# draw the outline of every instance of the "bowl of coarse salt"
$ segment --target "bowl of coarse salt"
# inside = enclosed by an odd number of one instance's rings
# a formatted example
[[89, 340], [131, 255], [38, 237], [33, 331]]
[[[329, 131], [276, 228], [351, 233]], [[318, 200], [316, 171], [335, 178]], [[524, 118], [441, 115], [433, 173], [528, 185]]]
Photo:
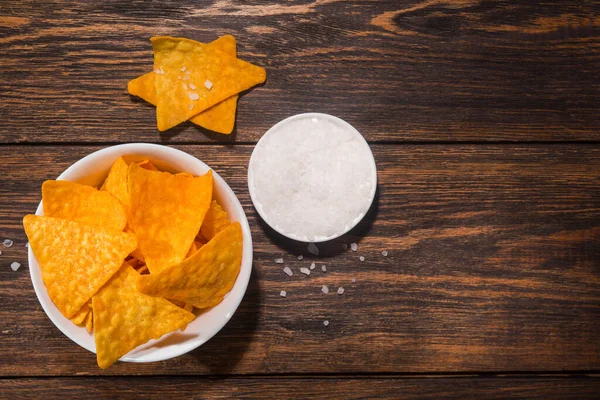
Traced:
[[289, 117], [270, 128], [258, 142], [251, 156], [248, 169], [248, 183], [250, 196], [258, 213], [269, 226], [282, 235], [294, 240], [306, 242], [323, 242], [337, 238], [351, 230], [366, 214], [374, 199], [377, 186], [376, 166], [372, 152], [362, 135], [351, 125], [342, 119], [323, 113], [306, 113]]

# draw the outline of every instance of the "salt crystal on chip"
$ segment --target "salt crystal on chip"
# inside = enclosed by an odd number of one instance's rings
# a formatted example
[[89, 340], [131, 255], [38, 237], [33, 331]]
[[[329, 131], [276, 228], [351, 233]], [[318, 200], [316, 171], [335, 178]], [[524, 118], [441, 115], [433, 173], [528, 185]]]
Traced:
[[365, 258], [364, 256], [360, 256], [359, 258], [361, 262], [364, 262]]
[[310, 270], [314, 270], [316, 267], [315, 263], [313, 263], [315, 262], [311, 263], [310, 268]]
[[17, 262], [12, 262], [10, 266], [13, 271], [17, 271], [20, 268], [21, 264]]
[[181, 72], [185, 72], [186, 68], [184, 65], [181, 69]]
[[388, 253], [385, 249], [381, 254], [385, 257], [389, 256], [388, 255]]
[[323, 323], [324, 326], [328, 326], [329, 325], [329, 321], [328, 320], [324, 320]]
[[275, 263], [279, 264], [283, 264], [284, 262], [283, 258], [278, 258], [274, 260], [275, 262]]
[[204, 85], [206, 88], [206, 89], [210, 90], [213, 86], [212, 82], [211, 81], [207, 79], [204, 83]]
[[287, 274], [288, 276], [292, 276], [293, 274], [292, 270], [288, 267], [285, 267], [283, 270], [283, 272]]
[[9, 239], [6, 239], [3, 241], [3, 245], [8, 248], [12, 246], [13, 245], [13, 241]]
[[327, 270], [326, 265], [323, 265], [321, 266], [322, 272], [326, 272]]
[[339, 295], [342, 295], [344, 293], [345, 289], [343, 287], [339, 287], [337, 291], [338, 296]]
[[321, 290], [323, 290], [321, 291], [325, 294], [328, 294], [329, 292], [329, 290], [327, 286], [323, 285]]
[[313, 243], [310, 243], [308, 246], [308, 250], [311, 254], [316, 255], [320, 254], [319, 253], [319, 250], [317, 246]]
[[281, 298], [282, 297], [286, 297], [287, 296], [287, 292], [282, 290], [280, 293]]
[[356, 243], [352, 243], [350, 246], [352, 251], [356, 252], [358, 249], [358, 245]]
[[196, 93], [188, 93], [189, 99], [192, 100], [197, 100], [199, 99], [199, 95]]
[[306, 275], [310, 275], [310, 270], [307, 268], [300, 268], [300, 272]]
[[196, 86], [192, 83], [190, 81], [189, 87], [193, 90], [197, 89], [196, 88]]

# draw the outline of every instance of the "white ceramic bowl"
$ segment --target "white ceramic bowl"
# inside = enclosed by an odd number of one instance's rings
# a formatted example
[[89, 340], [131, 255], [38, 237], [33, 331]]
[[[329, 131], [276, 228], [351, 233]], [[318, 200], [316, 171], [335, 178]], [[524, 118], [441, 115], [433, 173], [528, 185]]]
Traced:
[[[188, 325], [185, 331], [176, 331], [138, 347], [123, 357], [120, 361], [139, 362], [151, 362], [169, 359], [186, 353], [200, 346], [218, 333], [234, 314], [244, 295], [250, 278], [252, 263], [252, 241], [248, 222], [242, 207], [234, 193], [224, 180], [213, 170], [215, 197], [228, 213], [230, 220], [240, 222], [243, 235], [243, 253], [241, 270], [233, 287], [220, 304], [208, 310], [196, 313], [196, 319]], [[118, 157], [123, 156], [126, 161], [139, 161], [149, 158], [159, 169], [174, 172], [186, 172], [196, 175], [205, 174], [210, 168], [204, 163], [191, 155], [179, 150], [165, 146], [150, 144], [125, 144], [106, 148], [95, 152], [79, 160], [62, 173], [57, 179], [78, 182], [95, 186], [100, 185], [106, 177], [112, 164]], [[28, 253], [29, 268], [35, 292], [44, 310], [53, 323], [68, 337], [83, 348], [95, 353], [95, 344], [93, 334], [88, 333], [84, 327], [77, 326], [61, 314], [49, 297], [47, 290], [42, 279], [40, 267], [30, 247]], [[41, 201], [35, 215], [44, 215]]]

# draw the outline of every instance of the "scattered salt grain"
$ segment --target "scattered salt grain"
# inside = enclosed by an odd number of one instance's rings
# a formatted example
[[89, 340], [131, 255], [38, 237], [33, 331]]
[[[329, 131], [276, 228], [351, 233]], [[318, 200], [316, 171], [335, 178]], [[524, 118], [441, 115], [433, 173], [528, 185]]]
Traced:
[[356, 282], [356, 278], [352, 278], [352, 282], [355, 283]]
[[328, 287], [323, 285], [321, 290], [324, 294], [328, 294], [329, 292], [329, 291]]
[[326, 272], [327, 270], [326, 265], [322, 265], [321, 268], [322, 272]]
[[323, 323], [324, 326], [328, 326], [329, 325], [329, 321], [328, 320], [324, 320]]
[[192, 83], [190, 83], [189, 86], [192, 90], [195, 90], [196, 88], [196, 86]]
[[283, 264], [284, 262], [283, 258], [278, 258], [274, 260], [275, 262], [275, 263], [279, 264]]
[[314, 270], [316, 267], [315, 263], [313, 263], [315, 262], [311, 263], [310, 268], [309, 266], [310, 270]]
[[0, 249], [0, 255], [2, 255], [2, 251]]
[[21, 264], [17, 262], [12, 262], [10, 266], [13, 271], [17, 271], [20, 268]]
[[8, 248], [12, 246], [13, 245], [13, 241], [9, 239], [6, 239], [3, 241], [3, 245]]
[[197, 100], [199, 99], [199, 95], [196, 93], [188, 93], [189, 99], [192, 100]]
[[180, 75], [176, 78], [179, 80], [183, 79], [182, 78]]
[[293, 274], [292, 270], [288, 267], [285, 267], [283, 270], [283, 272], [289, 276], [292, 276]]
[[30, 243], [28, 242], [24, 245], [28, 248], [30, 247]]
[[204, 85], [206, 88], [206, 89], [210, 90], [213, 86], [212, 82], [211, 81], [207, 79], [204, 83]]
[[364, 256], [360, 256], [359, 259], [361, 262], [364, 262], [365, 258]]
[[157, 74], [163, 74], [165, 73], [163, 69], [161, 68], [163, 67], [160, 67], [156, 69], [153, 71]]
[[186, 67], [184, 65], [181, 69], [181, 72], [185, 72], [186, 71]]
[[189, 108], [191, 110], [193, 110], [194, 106], [194, 103], [190, 103]]
[[185, 90], [188, 90], [188, 85], [184, 83], [183, 85]]
[[190, 69], [189, 71], [188, 69], [185, 73], [186, 75], [190, 75], [191, 73]]
[[303, 260], [303, 256], [301, 255], [300, 254], [297, 258], [299, 259], [297, 260]]
[[352, 243], [350, 246], [352, 251], [356, 252], [358, 249], [358, 245], [356, 243]]
[[310, 243], [308, 246], [308, 250], [311, 254], [316, 255], [320, 254], [319, 253], [319, 250], [317, 246], [313, 243]]
[[307, 268], [300, 268], [300, 272], [306, 275], [310, 275], [310, 270]]
[[385, 257], [389, 256], [388, 255], [388, 252], [385, 250], [380, 253]]
[[280, 293], [281, 298], [282, 297], [286, 297], [287, 296], [287, 292], [282, 290]]
[[339, 287], [337, 291], [338, 296], [339, 295], [342, 295], [344, 293], [345, 289], [343, 287]]

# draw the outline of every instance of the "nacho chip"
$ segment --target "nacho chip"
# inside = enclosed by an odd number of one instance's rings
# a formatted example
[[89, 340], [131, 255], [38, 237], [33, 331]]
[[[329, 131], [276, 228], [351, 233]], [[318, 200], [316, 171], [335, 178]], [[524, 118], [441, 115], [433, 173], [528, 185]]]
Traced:
[[[192, 123], [213, 131], [225, 134], [230, 134], [233, 130], [237, 105], [238, 95], [234, 95], [226, 99], [189, 119]], [[152, 71], [128, 82], [128, 92], [133, 95], [140, 97], [151, 104], [156, 105], [155, 77], [156, 73]], [[234, 37], [229, 35], [225, 35], [207, 45], [236, 58], [236, 42]], [[189, 85], [190, 80], [187, 79], [183, 82]]]
[[203, 237], [209, 240], [213, 238], [216, 234], [228, 226], [231, 223], [228, 219], [227, 212], [218, 204], [216, 200], [213, 200], [202, 224], [200, 231]]
[[156, 171], [158, 171], [158, 170], [149, 160], [145, 160], [143, 161], [138, 163], [139, 166], [145, 169]]
[[117, 199], [108, 193], [100, 191], [90, 186], [79, 184], [74, 182], [49, 180], [43, 183], [42, 188], [42, 196], [44, 212], [44, 216], [59, 218], [81, 223], [103, 227], [109, 229], [124, 230], [127, 220], [125, 211]]
[[125, 264], [93, 298], [93, 321], [98, 365], [103, 369], [107, 368], [120, 358], [138, 346], [143, 344], [152, 339], [157, 339], [165, 334], [178, 329], [183, 329], [195, 318], [193, 314], [174, 305], [162, 298], [153, 297], [142, 294], [136, 290], [136, 283], [139, 276], [129, 265]]
[[[167, 130], [234, 95], [265, 81], [267, 75], [264, 69], [231, 56], [208, 45], [183, 38], [163, 37], [155, 37], [151, 39], [154, 52], [154, 71], [161, 71], [155, 75], [157, 127], [161, 131]], [[192, 89], [186, 82], [192, 82], [197, 89]], [[183, 80], [184, 76], [190, 76], [190, 81]], [[184, 83], [189, 86], [185, 89]]]
[[[129, 255], [138, 261], [141, 263], [145, 263], [145, 259], [142, 252], [141, 251], [138, 242], [138, 247]], [[134, 233], [132, 229], [128, 225], [125, 230], [125, 232], [132, 233]]]
[[129, 203], [129, 197], [127, 183], [128, 164], [120, 156], [113, 164], [105, 181], [101, 189], [101, 190], [106, 191], [118, 199], [126, 210]]
[[191, 304], [198, 308], [206, 308], [218, 304], [234, 285], [241, 267], [242, 253], [242, 233], [239, 222], [234, 222], [216, 235], [213, 239], [189, 258], [180, 263], [164, 269], [155, 274], [140, 276], [138, 283], [138, 290], [148, 295], [183, 301]]
[[89, 310], [91, 311], [87, 314], [85, 321], [85, 325], [86, 329], [90, 334], [92, 332], [93, 324], [93, 310]]
[[196, 246], [196, 242], [193, 242], [185, 257], [186, 258], [190, 257], [193, 254], [198, 250], [198, 247]]
[[88, 315], [91, 311], [91, 300], [90, 300], [80, 308], [71, 319], [71, 321], [77, 325], [81, 325], [86, 319]]
[[130, 198], [129, 224], [137, 236], [140, 248], [150, 272], [153, 273], [183, 260], [200, 228], [205, 215], [209, 207], [213, 189], [212, 170], [200, 177], [190, 177], [163, 172], [144, 170], [133, 162], [129, 169], [128, 179]]
[[148, 273], [148, 269], [146, 265], [143, 265], [136, 270], [139, 274], [144, 274]]
[[43, 216], [27, 215], [23, 221], [30, 246], [40, 266], [42, 277], [51, 299], [64, 316], [71, 319], [84, 305], [108, 280], [120, 267], [127, 255], [136, 248], [137, 242], [134, 235], [111, 229]]

